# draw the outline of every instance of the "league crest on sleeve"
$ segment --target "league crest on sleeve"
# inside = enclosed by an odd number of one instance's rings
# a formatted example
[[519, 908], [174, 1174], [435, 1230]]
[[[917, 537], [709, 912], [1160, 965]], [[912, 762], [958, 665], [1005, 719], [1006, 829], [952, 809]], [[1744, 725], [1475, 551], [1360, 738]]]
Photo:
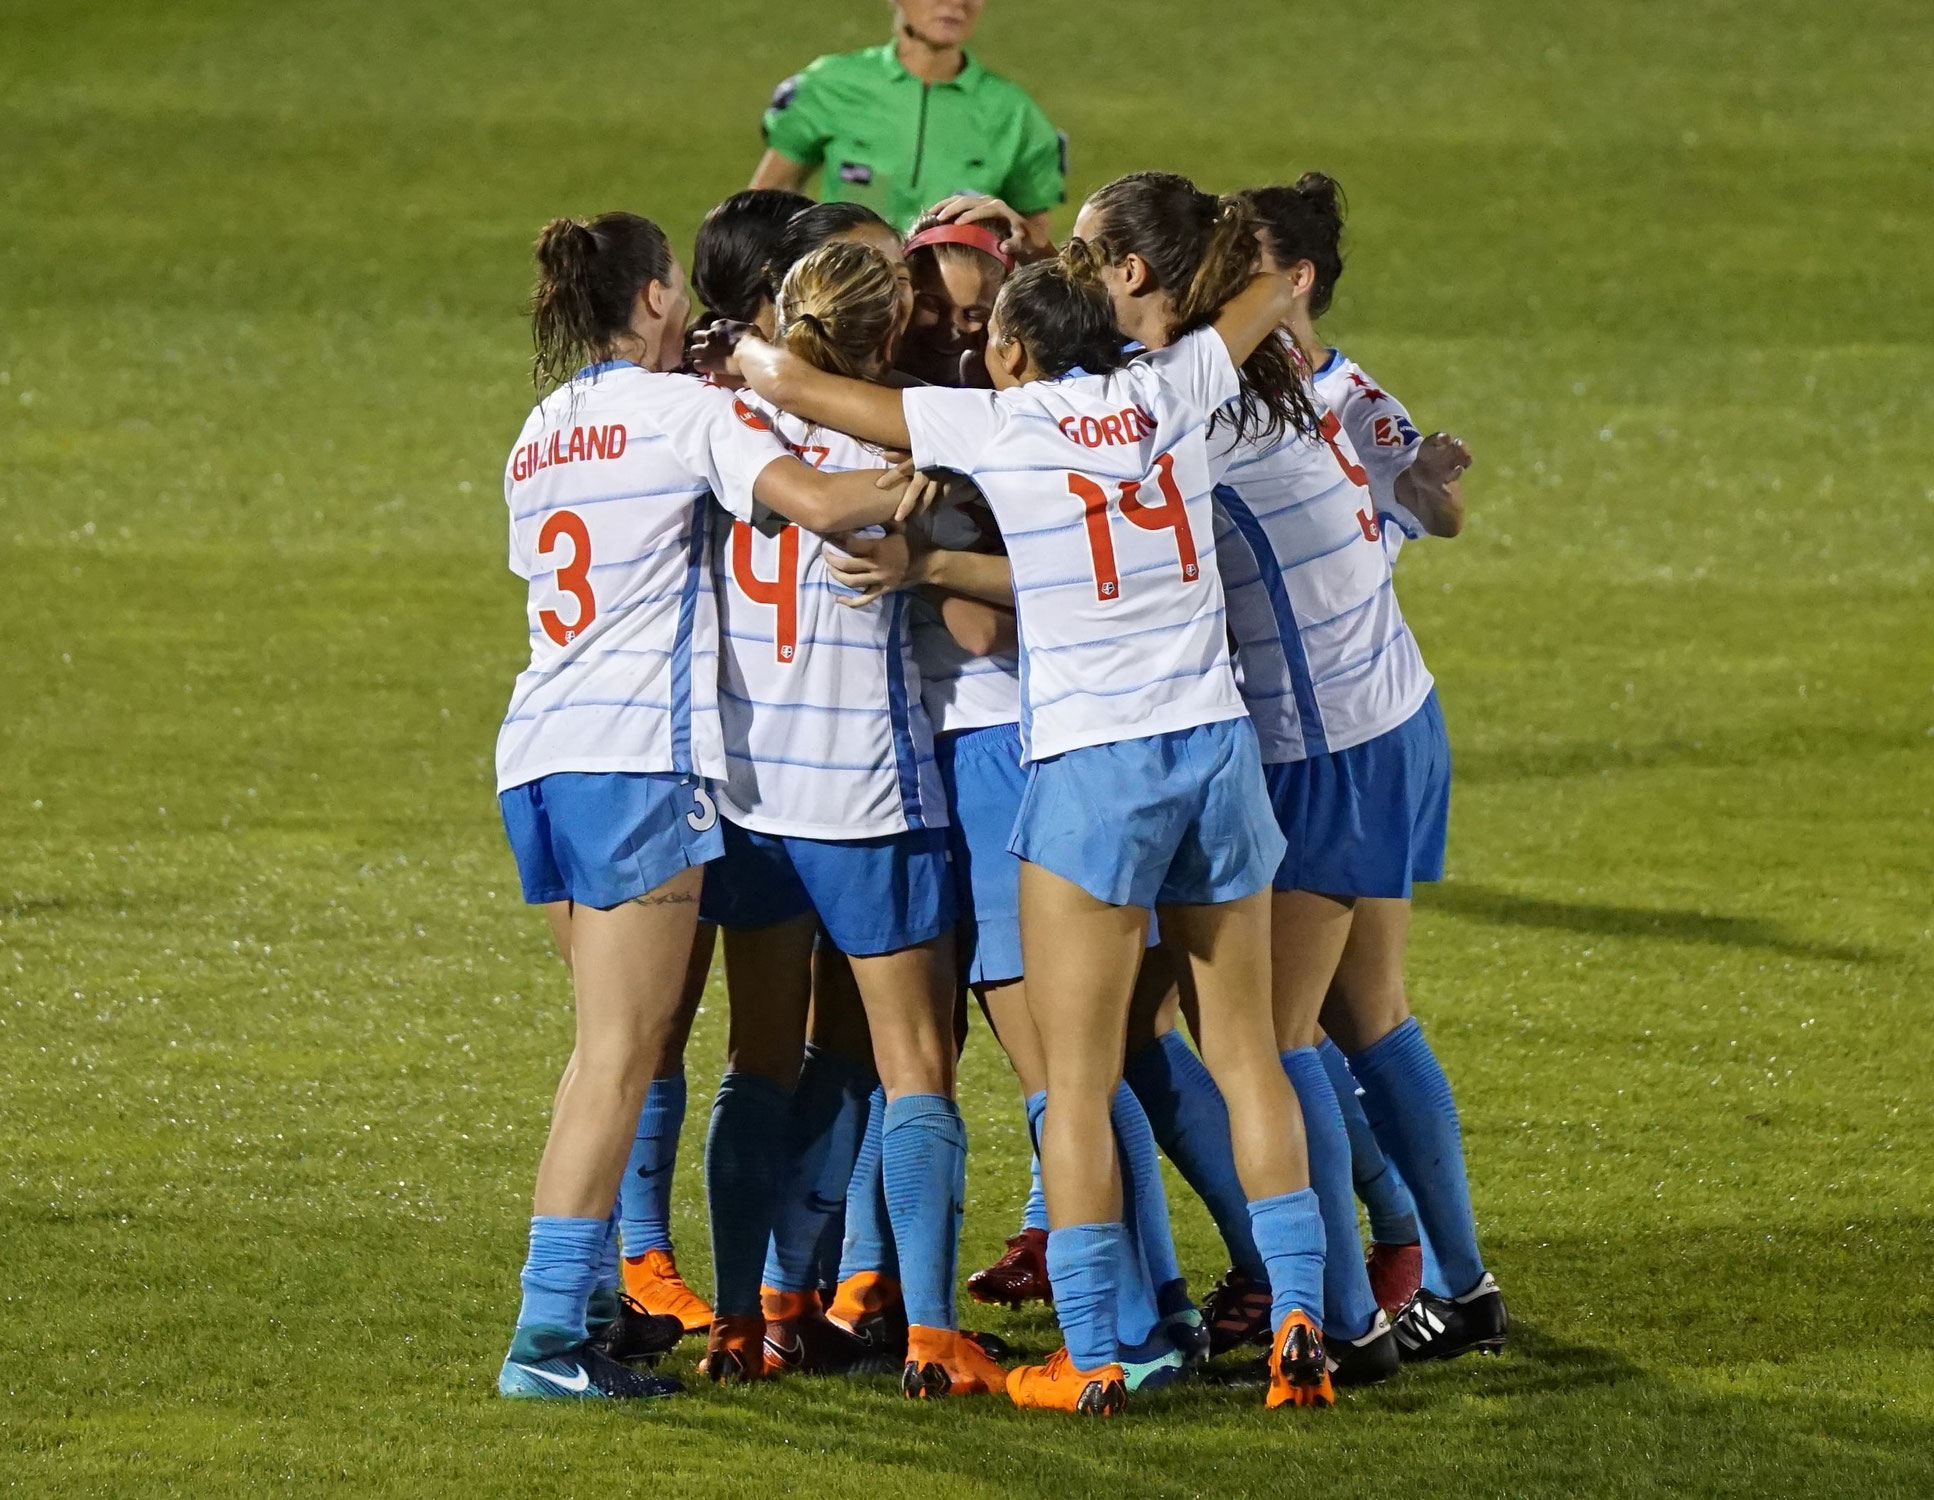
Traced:
[[1373, 425], [1373, 440], [1378, 447], [1405, 448], [1419, 441], [1419, 433], [1407, 417], [1401, 414], [1376, 416]]
[[782, 81], [775, 89], [770, 99], [768, 109], [773, 112], [783, 111], [789, 107], [796, 97], [800, 82], [800, 76], [795, 74]]

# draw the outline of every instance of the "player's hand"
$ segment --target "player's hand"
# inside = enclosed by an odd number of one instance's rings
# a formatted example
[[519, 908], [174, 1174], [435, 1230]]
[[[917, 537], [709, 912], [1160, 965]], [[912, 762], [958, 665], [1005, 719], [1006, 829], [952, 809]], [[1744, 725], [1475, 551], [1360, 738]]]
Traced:
[[1051, 257], [1057, 252], [1051, 241], [1034, 233], [1026, 218], [997, 197], [958, 193], [932, 208], [926, 217], [936, 222], [951, 222], [988, 225], [1003, 235], [1002, 248], [1021, 262]]
[[895, 524], [880, 537], [846, 532], [829, 538], [840, 551], [823, 554], [827, 569], [837, 583], [860, 592], [852, 596], [840, 596], [838, 602], [854, 609], [871, 603], [885, 594], [918, 582], [918, 564], [921, 551], [904, 528]]
[[1473, 465], [1474, 459], [1467, 445], [1460, 439], [1446, 432], [1437, 431], [1420, 440], [1416, 457], [1410, 467], [1418, 482], [1439, 489], [1455, 481]]
[[709, 324], [696, 326], [687, 333], [684, 352], [686, 366], [694, 372], [737, 385], [743, 384], [735, 357], [738, 343], [749, 332], [753, 332], [753, 325], [720, 319]]
[[883, 473], [875, 485], [881, 489], [893, 489], [905, 485], [905, 491], [893, 518], [894, 525], [901, 525], [931, 508], [945, 490], [945, 481], [942, 477], [917, 471], [910, 457]]

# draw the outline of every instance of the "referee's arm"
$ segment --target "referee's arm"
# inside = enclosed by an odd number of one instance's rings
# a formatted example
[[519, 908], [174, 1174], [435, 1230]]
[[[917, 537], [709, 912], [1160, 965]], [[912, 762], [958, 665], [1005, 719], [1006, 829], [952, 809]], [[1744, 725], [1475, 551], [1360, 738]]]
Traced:
[[798, 162], [776, 150], [768, 148], [760, 159], [749, 186], [753, 189], [783, 189], [802, 192], [815, 168]]

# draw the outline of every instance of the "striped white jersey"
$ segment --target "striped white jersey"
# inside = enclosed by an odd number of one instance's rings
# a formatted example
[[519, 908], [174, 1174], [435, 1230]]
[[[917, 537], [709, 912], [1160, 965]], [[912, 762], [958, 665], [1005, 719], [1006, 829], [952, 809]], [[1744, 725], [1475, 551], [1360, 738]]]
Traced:
[[1160, 734], [1243, 716], [1228, 652], [1222, 587], [1215, 567], [1206, 430], [1211, 413], [1238, 393], [1237, 376], [1221, 338], [1203, 329], [1106, 376], [1078, 374], [997, 391], [921, 388], [902, 393], [916, 464], [960, 471], [979, 484], [1003, 533], [1014, 575], [1021, 654], [1022, 736], [1025, 759], [1038, 761], [1082, 747]]
[[705, 558], [712, 494], [747, 506], [757, 474], [787, 451], [774, 435], [737, 420], [729, 394], [688, 375], [652, 372], [622, 361], [585, 370], [540, 402], [525, 423], [505, 471], [510, 570], [528, 582], [529, 667], [518, 676], [497, 742], [496, 767], [500, 792], [555, 772], [673, 772], [718, 778], [726, 771], [716, 701], [717, 625]]
[[1421, 521], [1393, 497], [1396, 477], [1414, 462], [1421, 436], [1403, 406], [1384, 391], [1353, 361], [1332, 347], [1323, 365], [1313, 375], [1313, 385], [1319, 397], [1334, 411], [1357, 451], [1368, 477], [1382, 542], [1393, 563], [1406, 539], [1417, 540], [1427, 535]]
[[[920, 671], [923, 701], [936, 734], [1016, 722], [1020, 716], [1019, 658], [1017, 653], [1001, 652], [978, 657], [960, 646], [931, 602], [916, 596], [912, 601], [915, 658]], [[976, 496], [964, 502], [948, 501], [916, 522], [933, 546], [952, 551], [999, 552], [1003, 550], [992, 513], [982, 498]]]
[[1222, 475], [1216, 487], [1216, 552], [1227, 596], [1242, 693], [1257, 729], [1264, 764], [1291, 762], [1349, 748], [1397, 727], [1421, 707], [1433, 684], [1397, 602], [1366, 469], [1337, 417], [1318, 400], [1321, 428], [1315, 438], [1291, 434], [1269, 442], [1238, 442], [1225, 425], [1212, 437], [1212, 468]]
[[[838, 602], [854, 593], [833, 580], [825, 563], [832, 544], [790, 522], [780, 527], [747, 525], [742, 506], [719, 518], [713, 555], [722, 636], [719, 695], [728, 770], [716, 792], [722, 813], [743, 827], [770, 834], [845, 841], [947, 825], [946, 805], [913, 653], [909, 595], [896, 592], [857, 609]], [[843, 434], [810, 426], [745, 394], [738, 399], [796, 453], [827, 473], [882, 468], [880, 451]]]

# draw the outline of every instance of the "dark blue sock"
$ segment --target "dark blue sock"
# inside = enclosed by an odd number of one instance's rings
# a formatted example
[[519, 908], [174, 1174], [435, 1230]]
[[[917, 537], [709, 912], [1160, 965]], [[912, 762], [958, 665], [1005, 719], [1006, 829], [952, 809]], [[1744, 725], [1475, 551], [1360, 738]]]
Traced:
[[954, 1301], [960, 1222], [965, 1193], [966, 1131], [956, 1103], [942, 1094], [914, 1094], [890, 1100], [885, 1111], [882, 1160], [888, 1212], [900, 1261], [900, 1278], [909, 1324], [947, 1330], [956, 1327]]
[[1367, 1210], [1373, 1242], [1396, 1246], [1418, 1242], [1419, 1234], [1414, 1202], [1408, 1188], [1382, 1151], [1362, 1105], [1358, 1085], [1342, 1053], [1327, 1036], [1318, 1043], [1318, 1051], [1328, 1071], [1349, 1138], [1354, 1191]]
[[884, 1086], [876, 1086], [869, 1095], [866, 1125], [847, 1191], [845, 1232], [838, 1274], [841, 1281], [862, 1272], [872, 1272], [897, 1281], [900, 1274], [896, 1247], [886, 1204], [882, 1164], [886, 1103]]
[[[1045, 1231], [1048, 1227], [1047, 1213], [1041, 1175], [1038, 1151], [1031, 1152], [1031, 1180], [1030, 1189], [1024, 1208], [1022, 1228]], [[1034, 1122], [1030, 1116], [1030, 1129], [1032, 1134]]]
[[1485, 1274], [1477, 1243], [1462, 1150], [1459, 1118], [1448, 1081], [1413, 1016], [1350, 1061], [1351, 1070], [1362, 1086], [1365, 1109], [1379, 1141], [1392, 1158], [1415, 1199], [1418, 1216], [1450, 1296], [1470, 1291]]
[[1349, 1140], [1330, 1076], [1314, 1046], [1283, 1052], [1279, 1058], [1301, 1104], [1311, 1188], [1317, 1194], [1325, 1232], [1322, 1326], [1327, 1334], [1353, 1341], [1369, 1332], [1378, 1308], [1368, 1279], [1351, 1181]]
[[1232, 1265], [1255, 1281], [1263, 1280], [1265, 1271], [1253, 1237], [1246, 1199], [1235, 1168], [1226, 1107], [1209, 1073], [1178, 1030], [1172, 1030], [1129, 1058], [1124, 1076], [1143, 1108], [1156, 1141], [1208, 1208], [1228, 1248]]
[[586, 1304], [596, 1283], [598, 1265], [608, 1227], [608, 1219], [535, 1216], [531, 1219], [528, 1256], [520, 1278], [523, 1298], [511, 1347], [511, 1358], [532, 1361], [556, 1355], [587, 1340]]
[[624, 1254], [636, 1260], [652, 1249], [672, 1251], [670, 1212], [673, 1178], [681, 1130], [687, 1107], [686, 1079], [682, 1073], [652, 1081], [643, 1107], [619, 1197], [621, 1239]]
[[1054, 1293], [1056, 1314], [1073, 1364], [1078, 1370], [1091, 1371], [1115, 1361], [1118, 1353], [1116, 1300], [1124, 1234], [1122, 1224], [1115, 1222], [1069, 1226], [1050, 1230], [1046, 1254], [1049, 1275]]
[[864, 1131], [871, 1070], [836, 1053], [809, 1045], [790, 1104], [783, 1175], [763, 1277], [764, 1284], [779, 1291], [802, 1292], [817, 1287], [820, 1241], [829, 1219], [843, 1218], [847, 1190]]
[[760, 1280], [779, 1184], [790, 1092], [775, 1082], [755, 1075], [729, 1072], [722, 1078], [712, 1112], [705, 1164], [712, 1237], [716, 1315], [751, 1316], [760, 1314]]
[[1116, 1138], [1123, 1176], [1125, 1223], [1143, 1261], [1151, 1288], [1161, 1289], [1183, 1278], [1177, 1258], [1156, 1143], [1146, 1115], [1128, 1084], [1119, 1084], [1111, 1106], [1111, 1120]]
[[1248, 1205], [1256, 1243], [1264, 1259], [1272, 1298], [1272, 1328], [1279, 1328], [1290, 1312], [1300, 1310], [1321, 1326], [1325, 1233], [1316, 1192], [1307, 1189], [1255, 1201]]

